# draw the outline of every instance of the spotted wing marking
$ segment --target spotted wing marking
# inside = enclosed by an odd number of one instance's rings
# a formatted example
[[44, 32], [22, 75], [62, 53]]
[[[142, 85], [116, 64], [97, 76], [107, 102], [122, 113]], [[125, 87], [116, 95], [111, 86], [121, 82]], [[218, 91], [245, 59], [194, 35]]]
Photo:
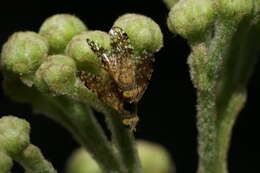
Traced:
[[[111, 44], [112, 50], [114, 54], [132, 54], [133, 50], [133, 48], [131, 44], [127, 34], [122, 28], [114, 26], [114, 28], [113, 26], [109, 32], [109, 33], [111, 40]], [[119, 56], [119, 58], [123, 58], [126, 56]]]
[[[102, 67], [106, 70], [111, 77], [112, 80], [108, 81], [104, 81], [101, 77], [94, 76], [87, 73], [82, 73], [81, 78], [85, 81], [85, 85], [97, 93], [101, 99], [109, 104], [123, 115], [122, 120], [123, 124], [130, 126], [130, 130], [135, 130], [135, 128], [139, 119], [137, 115], [136, 106], [139, 101], [144, 93], [149, 83], [153, 69], [153, 58], [150, 54], [144, 53], [139, 57], [135, 58], [135, 54], [133, 48], [127, 35], [124, 30], [119, 27], [113, 27], [109, 32], [111, 40], [111, 50], [104, 49], [100, 45], [89, 39], [87, 39], [87, 42], [93, 52], [100, 58], [102, 63]], [[126, 105], [134, 106], [135, 110], [128, 109]]]

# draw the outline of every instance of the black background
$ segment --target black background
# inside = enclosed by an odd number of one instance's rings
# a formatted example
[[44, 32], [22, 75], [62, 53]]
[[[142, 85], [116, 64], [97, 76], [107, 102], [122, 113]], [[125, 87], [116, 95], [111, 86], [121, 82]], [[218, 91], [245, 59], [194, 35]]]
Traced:
[[[44, 19], [56, 13], [69, 13], [74, 14], [82, 19], [91, 30], [99, 30], [108, 31], [117, 17], [125, 13], [131, 12], [144, 14], [155, 20], [161, 27], [164, 37], [164, 48], [156, 55], [155, 71], [149, 87], [140, 104], [139, 109], [141, 120], [135, 137], [160, 143], [168, 149], [175, 161], [178, 173], [195, 173], [197, 167], [196, 138], [197, 133], [196, 130], [195, 106], [196, 98], [195, 91], [190, 81], [188, 68], [186, 61], [190, 50], [185, 40], [178, 36], [175, 36], [169, 32], [166, 25], [166, 21], [168, 10], [160, 0], [125, 0], [120, 2], [112, 0], [106, 1], [79, 1], [75, 0], [69, 1], [56, 1], [11, 0], [0, 3], [0, 45], [2, 45], [13, 32], [29, 30], [37, 31]], [[244, 109], [241, 113], [235, 126], [229, 156], [229, 167], [231, 173], [242, 173], [246, 172], [255, 173], [259, 173], [260, 144], [258, 141], [260, 128], [258, 118], [260, 111], [260, 83], [259, 70], [260, 64], [257, 64], [255, 72], [249, 85], [248, 94], [248, 101]], [[30, 105], [16, 104], [3, 95], [2, 89], [0, 89], [0, 116], [11, 114], [27, 119], [32, 125], [31, 141], [42, 149], [43, 153], [54, 165], [61, 173], [67, 158], [70, 154], [78, 145], [67, 131], [54, 122], [41, 115], [33, 114]], [[21, 169], [16, 168], [12, 172], [21, 172]], [[99, 119], [103, 119], [99, 114]]]

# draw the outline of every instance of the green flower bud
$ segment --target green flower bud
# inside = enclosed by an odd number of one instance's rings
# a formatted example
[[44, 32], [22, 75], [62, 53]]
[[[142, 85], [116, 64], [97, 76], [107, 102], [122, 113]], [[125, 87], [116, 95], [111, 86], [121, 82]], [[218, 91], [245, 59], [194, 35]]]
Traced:
[[224, 17], [232, 19], [230, 20], [235, 20], [239, 22], [243, 17], [247, 15], [251, 15], [253, 11], [254, 4], [253, 0], [220, 0], [219, 2], [219, 6], [220, 14]]
[[11, 158], [3, 152], [0, 151], [0, 173], [10, 173], [11, 171], [12, 165], [13, 167], [13, 162]]
[[70, 57], [62, 55], [53, 55], [46, 58], [48, 59], [44, 62], [42, 64], [39, 68], [36, 73], [35, 85], [40, 89], [45, 90], [49, 90], [55, 94], [61, 95], [66, 94], [72, 94], [75, 88], [76, 76], [76, 69], [77, 71], [76, 65], [73, 59]]
[[132, 45], [137, 52], [141, 52], [146, 51], [152, 53], [159, 51], [162, 46], [163, 46], [163, 36], [159, 26], [150, 18], [142, 15], [136, 14], [125, 14], [117, 19], [114, 24], [114, 26], [117, 26], [123, 29], [127, 34], [130, 40]]
[[170, 10], [171, 6], [172, 8], [174, 4], [175, 5], [179, 0], [163, 0], [166, 5]]
[[29, 135], [30, 131], [30, 127], [29, 123], [24, 120], [11, 116], [5, 116], [0, 119], [0, 150], [5, 151], [8, 155], [13, 156], [19, 154], [29, 145], [30, 139]]
[[144, 170], [144, 173], [171, 173], [175, 172], [173, 168], [173, 163], [171, 160], [170, 156], [166, 150], [161, 146], [160, 145], [144, 141], [138, 141], [137, 145], [140, 159], [141, 160], [141, 164]]
[[2, 49], [1, 56], [2, 57], [1, 62], [5, 69], [13, 72], [20, 75], [25, 75], [34, 73], [40, 65], [47, 55], [48, 51], [48, 43], [46, 39], [36, 33], [32, 32], [17, 32], [12, 35], [4, 45]]
[[[157, 144], [152, 143], [143, 141], [138, 141], [137, 146], [138, 153], [140, 158], [142, 167], [143, 167], [144, 173], [171, 173], [175, 172], [174, 166], [169, 154], [168, 153], [163, 147]], [[101, 169], [99, 168], [97, 164], [93, 159], [88, 153], [86, 150], [82, 149], [77, 149], [79, 150], [76, 150], [68, 161], [67, 166], [66, 173], [84, 173], [88, 172], [95, 173], [102, 173]]]
[[214, 20], [215, 16], [214, 11], [214, 1], [210, 0], [187, 0], [183, 1], [180, 1], [173, 6], [170, 11], [169, 16], [167, 21], [169, 29], [173, 32], [180, 34], [182, 36], [187, 39], [195, 39], [200, 37]]
[[66, 54], [71, 57], [75, 59], [79, 68], [80, 69], [92, 72], [96, 72], [100, 70], [101, 60], [97, 56], [91, 49], [87, 42], [87, 38], [97, 43], [102, 47], [106, 49], [110, 49], [110, 38], [108, 34], [104, 32], [100, 31], [91, 31], [87, 32], [84, 32], [80, 34], [73, 37], [73, 38], [68, 44], [66, 48]]
[[77, 149], [79, 150], [75, 151], [69, 160], [67, 164], [67, 166], [66, 173], [102, 173], [102, 172], [98, 165], [97, 164], [87, 152], [83, 149]]
[[67, 14], [59, 14], [52, 16], [45, 20], [40, 29], [39, 33], [48, 39], [50, 46], [50, 50], [52, 54], [60, 53], [64, 53], [63, 52], [67, 44], [72, 38], [74, 36], [86, 30], [87, 30], [87, 28], [83, 22], [81, 20], [74, 16]]

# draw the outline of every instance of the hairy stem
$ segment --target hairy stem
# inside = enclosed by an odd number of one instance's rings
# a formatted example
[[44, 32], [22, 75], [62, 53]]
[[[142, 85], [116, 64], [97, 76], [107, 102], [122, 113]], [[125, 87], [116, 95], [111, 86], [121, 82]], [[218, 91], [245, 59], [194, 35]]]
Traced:
[[239, 93], [234, 93], [232, 97], [231, 98], [230, 102], [226, 109], [226, 112], [224, 113], [224, 117], [222, 121], [218, 122], [217, 127], [218, 131], [217, 132], [217, 139], [216, 144], [217, 150], [218, 160], [216, 160], [216, 165], [218, 165], [217, 170], [218, 168], [217, 172], [223, 173], [227, 173], [228, 172], [227, 161], [228, 151], [231, 137], [232, 133], [232, 128], [239, 113], [242, 109], [246, 101], [246, 94], [245, 92], [241, 92]]
[[111, 111], [107, 113], [106, 118], [107, 122], [112, 133], [112, 141], [115, 145], [125, 166], [126, 169], [126, 173], [142, 173], [142, 171], [139, 158], [138, 156], [136, 147], [133, 134], [128, 127], [125, 127], [121, 121], [120, 116], [117, 112]]
[[22, 165], [25, 170], [26, 173], [57, 173], [55, 169], [53, 168], [52, 164], [47, 161], [42, 154], [39, 148], [31, 144], [20, 154], [20, 155], [15, 158], [16, 161]]
[[89, 96], [90, 96], [87, 89], [83, 87], [79, 87], [79, 94], [75, 96], [80, 100], [86, 104], [89, 104], [94, 107], [97, 111], [101, 112], [105, 115], [107, 122], [112, 134], [112, 141], [115, 145], [116, 148], [119, 153], [119, 156], [122, 161], [124, 168], [127, 173], [141, 173], [142, 171], [140, 164], [140, 162], [136, 149], [133, 133], [126, 127], [123, 124], [120, 117], [122, 117], [121, 115], [114, 110], [99, 101], [93, 96], [91, 100], [93, 102], [89, 102]]
[[123, 172], [121, 167], [121, 163], [113, 149], [111, 145], [108, 141], [105, 135], [100, 126], [96, 121], [94, 117], [90, 108], [84, 104], [79, 103], [71, 99], [64, 97], [53, 97], [48, 95], [44, 95], [38, 92], [37, 100], [31, 103], [36, 109], [62, 124], [66, 129], [70, 131], [78, 142], [85, 147], [86, 150], [90, 152], [93, 157], [104, 171], [108, 173], [119, 173]]
[[216, 131], [215, 122], [216, 114], [214, 101], [212, 96], [211, 93], [207, 92], [198, 92], [197, 98], [198, 96], [197, 103], [198, 101], [197, 109], [198, 113], [197, 114], [197, 119], [198, 137], [198, 141], [199, 149], [198, 147], [199, 159], [199, 167], [198, 172], [201, 173], [205, 173], [209, 172], [214, 173], [215, 169], [214, 167], [216, 158], [216, 147], [215, 149]]
[[198, 100], [199, 104], [198, 108], [198, 121], [197, 126], [198, 124], [199, 138], [199, 148], [200, 160], [198, 172], [201, 173], [209, 173], [207, 172], [216, 173], [228, 173], [227, 164], [227, 157], [229, 146], [229, 144], [232, 132], [232, 128], [234, 124], [238, 114], [243, 107], [246, 100], [246, 95], [244, 91], [240, 93], [234, 93], [225, 109], [226, 110], [223, 114], [224, 118], [220, 121], [213, 120], [212, 117], [216, 117], [216, 105], [208, 107], [209, 101], [205, 102], [205, 96], [200, 95]]
[[[250, 20], [246, 18], [239, 23], [234, 23], [231, 21], [220, 21], [216, 22], [213, 38], [207, 37], [203, 44], [199, 43], [200, 47], [194, 44], [193, 48], [193, 52], [189, 58], [189, 64], [191, 68], [191, 75], [194, 83], [198, 90], [197, 95], [198, 108], [197, 120], [199, 148], [199, 166], [198, 173], [228, 173], [227, 162], [227, 157], [232, 130], [235, 121], [246, 100], [246, 88], [247, 84], [255, 65], [257, 57], [259, 43], [256, 37], [257, 33]], [[201, 44], [205, 46], [202, 50]]]

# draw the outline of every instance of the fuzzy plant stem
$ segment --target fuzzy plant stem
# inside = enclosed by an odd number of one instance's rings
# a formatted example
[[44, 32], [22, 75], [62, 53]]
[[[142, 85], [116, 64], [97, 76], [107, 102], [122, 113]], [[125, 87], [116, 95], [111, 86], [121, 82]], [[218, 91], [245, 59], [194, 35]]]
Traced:
[[[142, 171], [140, 161], [136, 150], [133, 133], [128, 127], [124, 126], [120, 117], [123, 117], [120, 114], [109, 107], [105, 106], [97, 106], [93, 105], [93, 107], [96, 107], [96, 110], [101, 112], [105, 115], [107, 123], [112, 135], [112, 141], [118, 151], [119, 156], [122, 161], [124, 168], [127, 173], [142, 173]], [[83, 88], [81, 88], [79, 93], [76, 97], [83, 102], [87, 104], [89, 103], [89, 95], [87, 89]], [[96, 99], [93, 99], [93, 101], [97, 105], [101, 105], [98, 101], [94, 101]]]
[[[230, 43], [231, 37], [228, 33], [229, 30], [223, 25], [221, 24], [217, 26], [215, 36], [212, 38], [209, 37], [208, 43], [205, 50], [207, 49], [207, 53], [203, 54], [203, 60], [204, 59], [208, 59], [210, 63], [206, 64], [206, 63], [202, 66], [196, 68], [196, 65], [201, 66], [196, 63], [195, 59], [199, 60], [199, 57], [195, 56], [202, 56], [201, 54], [196, 55], [196, 53], [192, 54], [189, 58], [189, 63], [191, 70], [191, 75], [196, 75], [193, 76], [194, 84], [197, 85], [197, 119], [198, 137], [198, 141], [199, 149], [198, 147], [199, 159], [199, 167], [198, 172], [200, 173], [213, 172], [220, 173], [216, 167], [222, 167], [221, 165], [225, 164], [227, 158], [220, 158], [218, 153], [226, 153], [221, 156], [226, 156], [227, 149], [228, 143], [223, 147], [217, 146], [218, 132], [216, 125], [217, 117], [218, 119], [216, 99], [217, 95], [216, 90], [217, 81], [219, 77], [219, 72], [223, 62], [224, 50], [222, 50], [226, 48], [225, 44]], [[196, 76], [206, 74], [206, 81], [196, 81]], [[228, 142], [229, 136], [227, 135], [231, 132], [225, 133], [226, 131], [219, 136], [225, 137], [224, 141]], [[194, 49], [198, 49], [199, 46], [194, 45]], [[197, 72], [198, 69], [203, 70], [203, 72]], [[232, 124], [227, 124], [228, 127]], [[223, 140], [223, 137], [218, 139]], [[198, 50], [194, 50], [195, 53]], [[230, 126], [228, 129], [231, 130]]]
[[52, 166], [52, 164], [47, 161], [46, 161], [39, 148], [31, 144], [21, 153], [21, 154], [16, 157], [15, 158], [16, 161], [24, 168], [26, 173], [57, 173], [57, 172]]
[[100, 126], [95, 119], [90, 108], [87, 106], [65, 97], [54, 97], [38, 92], [36, 99], [31, 103], [36, 109], [62, 124], [68, 130], [73, 134], [74, 138], [87, 150], [90, 152], [101, 168], [104, 172], [111, 173], [117, 173], [124, 172], [122, 168], [121, 163], [118, 158], [112, 147], [106, 138]]
[[26, 173], [58, 173], [54, 168], [51, 163], [46, 160], [39, 149], [35, 146], [30, 143], [30, 124], [26, 121], [22, 119], [9, 115], [8, 116], [4, 116], [0, 118], [0, 156], [0, 173], [10, 173], [13, 165], [13, 160], [19, 163], [24, 169]]
[[[220, 23], [216, 22], [215, 26], [215, 33], [212, 38], [206, 38], [204, 44], [206, 48], [207, 52], [202, 51], [201, 45], [193, 44], [193, 52], [189, 58], [189, 63], [194, 84], [197, 86], [197, 112], [198, 110], [197, 119], [199, 150], [199, 166], [198, 173], [228, 173], [227, 162], [227, 157], [232, 130], [233, 126], [238, 114], [243, 107], [246, 100], [246, 85], [255, 65], [258, 51], [258, 40], [255, 38], [257, 33], [254, 28], [246, 19], [238, 24], [236, 24], [231, 21], [223, 21]], [[198, 64], [195, 60], [201, 60], [201, 58], [206, 59], [209, 63], [202, 63]], [[206, 73], [206, 80], [197, 81], [202, 78], [203, 78]]]
[[126, 167], [126, 173], [140, 173], [144, 172], [142, 171], [140, 162], [137, 151], [133, 134], [133, 132], [123, 125], [119, 117], [118, 113], [114, 111], [109, 111], [111, 112], [107, 113], [106, 119], [110, 129], [112, 133], [112, 142], [114, 143], [120, 154], [122, 161]]
[[191, 53], [188, 59], [188, 63], [190, 68], [190, 73], [193, 84], [197, 90], [197, 118], [198, 140], [198, 148], [199, 160], [198, 173], [228, 173], [227, 159], [230, 140], [233, 126], [238, 115], [245, 103], [247, 95], [246, 88], [251, 75], [259, 53], [259, 41], [259, 16], [260, 6], [259, 1], [251, 0], [220, 0], [216, 1], [208, 0], [187, 0], [183, 1], [179, 1], [173, 5], [170, 11], [168, 19], [168, 26], [171, 31], [178, 34], [187, 39], [191, 47]]
[[216, 111], [216, 105], [208, 106], [210, 100], [205, 101], [206, 95], [202, 95], [198, 94], [198, 105], [197, 124], [199, 136], [198, 138], [199, 144], [199, 166], [198, 173], [204, 173], [208, 172], [217, 173], [227, 173], [227, 157], [229, 146], [230, 139], [233, 125], [240, 110], [242, 109], [246, 99], [245, 93], [241, 93], [237, 94], [234, 94], [226, 108], [225, 118], [219, 121], [215, 119], [217, 115], [215, 111]]

